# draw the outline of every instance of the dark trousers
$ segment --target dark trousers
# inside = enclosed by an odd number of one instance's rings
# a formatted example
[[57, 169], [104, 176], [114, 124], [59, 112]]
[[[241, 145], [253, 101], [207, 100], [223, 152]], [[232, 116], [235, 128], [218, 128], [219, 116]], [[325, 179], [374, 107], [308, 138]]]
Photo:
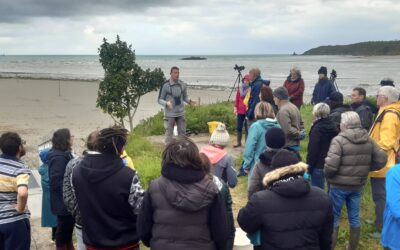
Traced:
[[370, 178], [371, 180], [371, 185], [373, 200], [375, 204], [375, 216], [376, 216], [375, 220], [375, 224], [377, 231], [381, 231], [382, 230], [383, 222], [383, 217], [384, 211], [386, 204], [386, 191], [385, 184], [386, 178]]
[[244, 113], [244, 115], [240, 114], [237, 114], [237, 124], [236, 131], [239, 133], [237, 134], [242, 134], [243, 132], [243, 127], [245, 130], [245, 138], [247, 139], [248, 132], [246, 116]]
[[67, 216], [57, 216], [57, 228], [55, 238], [57, 247], [67, 247], [64, 249], [75, 249], [73, 247], [71, 248], [70, 247], [72, 244], [72, 238], [74, 227], [75, 222], [74, 218], [70, 215], [65, 215]]
[[4, 224], [0, 224], [0, 250], [29, 250], [31, 241], [31, 232], [30, 223], [28, 219], [24, 219], [18, 221]]

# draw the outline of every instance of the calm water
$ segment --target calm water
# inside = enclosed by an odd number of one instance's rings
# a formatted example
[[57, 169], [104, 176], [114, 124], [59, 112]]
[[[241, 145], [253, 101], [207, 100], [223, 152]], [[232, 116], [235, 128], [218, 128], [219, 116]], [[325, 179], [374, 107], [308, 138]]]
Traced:
[[[244, 65], [246, 73], [252, 66], [261, 68], [263, 78], [271, 80], [273, 87], [281, 85], [285, 79], [291, 67], [297, 66], [302, 70], [302, 74], [306, 84], [306, 93], [310, 93], [317, 77], [317, 70], [322, 65], [326, 66], [330, 72], [334, 68], [338, 73], [337, 82], [340, 90], [348, 94], [351, 88], [360, 85], [366, 88], [372, 94], [377, 88], [378, 82], [384, 77], [392, 77], [398, 84], [400, 80], [400, 57], [362, 57], [340, 56], [304, 56], [270, 55], [247, 56], [243, 55], [233, 56], [206, 56], [208, 60], [198, 61], [184, 61], [179, 59], [184, 56], [137, 56], [137, 63], [144, 68], [151, 68], [160, 67], [168, 77], [170, 66], [176, 65], [181, 68], [181, 79], [191, 85], [207, 85], [232, 86], [237, 76], [237, 72], [233, 70], [234, 64]], [[96, 55], [56, 56], [0, 56], [0, 77], [40, 78], [51, 79], [96, 80], [103, 78], [103, 70]]]

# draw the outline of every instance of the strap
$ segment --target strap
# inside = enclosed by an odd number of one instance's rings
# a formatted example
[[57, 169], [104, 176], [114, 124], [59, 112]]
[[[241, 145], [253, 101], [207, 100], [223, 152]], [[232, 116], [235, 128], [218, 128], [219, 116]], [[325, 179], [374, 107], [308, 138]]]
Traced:
[[[400, 112], [399, 112], [395, 110], [390, 109], [383, 111], [376, 119], [373, 127], [372, 127], [370, 131], [372, 131], [375, 126], [376, 123], [381, 123], [383, 120], [385, 114], [388, 113], [392, 113], [396, 114], [399, 120], [400, 120]], [[397, 149], [393, 148], [393, 152], [394, 150], [395, 154], [398, 154], [399, 153], [399, 149], [395, 150]]]

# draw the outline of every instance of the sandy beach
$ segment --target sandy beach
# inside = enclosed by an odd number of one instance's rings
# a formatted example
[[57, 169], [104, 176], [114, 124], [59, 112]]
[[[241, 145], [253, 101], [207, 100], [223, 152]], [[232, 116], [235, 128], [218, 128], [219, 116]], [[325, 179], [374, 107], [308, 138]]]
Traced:
[[[7, 131], [15, 131], [19, 133], [27, 143], [28, 153], [24, 160], [34, 169], [39, 164], [37, 156], [37, 147], [45, 138], [50, 136], [55, 129], [67, 127], [75, 137], [75, 145], [74, 149], [78, 152], [81, 152], [82, 141], [90, 132], [98, 128], [103, 128], [114, 124], [109, 115], [103, 113], [100, 109], [96, 108], [96, 102], [98, 86], [99, 82], [71, 81], [45, 80], [13, 79], [0, 79], [0, 133]], [[161, 110], [161, 106], [157, 102], [157, 98], [158, 92], [152, 92], [144, 96], [141, 100], [138, 111], [134, 119], [135, 125], [141, 120], [149, 117]], [[190, 89], [189, 94], [192, 99], [197, 101], [200, 97], [201, 104], [227, 100], [229, 92], [218, 90], [212, 90]]]

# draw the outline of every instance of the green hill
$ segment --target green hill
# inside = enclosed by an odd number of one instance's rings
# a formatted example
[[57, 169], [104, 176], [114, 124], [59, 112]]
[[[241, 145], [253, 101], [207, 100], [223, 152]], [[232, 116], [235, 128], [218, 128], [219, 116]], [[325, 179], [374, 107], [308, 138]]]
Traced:
[[322, 46], [315, 48], [309, 50], [303, 53], [303, 55], [341, 55], [364, 56], [382, 56], [384, 55], [389, 56], [396, 55], [400, 55], [400, 41], [374, 41], [364, 42], [346, 45], [336, 45]]

